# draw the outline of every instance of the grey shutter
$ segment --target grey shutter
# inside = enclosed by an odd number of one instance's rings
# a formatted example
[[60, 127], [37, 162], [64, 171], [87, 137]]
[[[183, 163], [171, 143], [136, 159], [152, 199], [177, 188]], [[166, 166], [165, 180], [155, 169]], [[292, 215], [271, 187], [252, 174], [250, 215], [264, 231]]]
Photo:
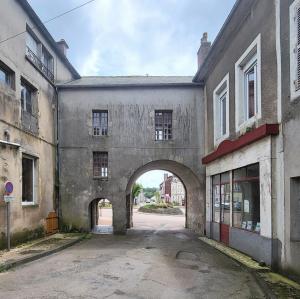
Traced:
[[297, 10], [296, 20], [297, 28], [297, 46], [296, 50], [297, 60], [297, 75], [295, 85], [296, 85], [296, 89], [297, 91], [300, 90], [300, 6]]

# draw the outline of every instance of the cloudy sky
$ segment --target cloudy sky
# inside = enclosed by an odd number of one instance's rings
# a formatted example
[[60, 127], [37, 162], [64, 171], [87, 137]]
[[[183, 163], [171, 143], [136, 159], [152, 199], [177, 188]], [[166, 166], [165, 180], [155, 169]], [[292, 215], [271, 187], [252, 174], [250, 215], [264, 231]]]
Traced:
[[[45, 25], [56, 40], [64, 38], [70, 46], [68, 57], [81, 75], [193, 75], [196, 70], [196, 53], [199, 47], [201, 37], [203, 32], [208, 31], [210, 40], [214, 39], [234, 4], [235, 0], [163, 0], [159, 1], [153, 0], [95, 0], [95, 1], [75, 11]], [[29, 0], [29, 2], [43, 21], [75, 7], [89, 0]]]
[[[95, 0], [95, 1], [45, 25], [56, 40], [64, 38], [69, 45], [68, 55], [69, 59], [81, 75], [195, 75], [197, 64], [196, 55], [203, 32], [208, 32], [210, 41], [213, 41], [234, 4], [235, 0], [108, 0]], [[89, 0], [28, 0], [43, 22], [84, 3]], [[163, 179], [164, 170], [145, 173], [138, 181], [145, 187], [157, 187]]]
[[164, 173], [167, 173], [168, 175], [172, 175], [171, 173], [166, 171], [160, 170], [152, 170], [154, 171], [150, 171], [144, 174], [138, 178], [137, 183], [141, 184], [144, 187], [154, 187], [158, 188], [161, 182], [163, 181], [164, 177]]

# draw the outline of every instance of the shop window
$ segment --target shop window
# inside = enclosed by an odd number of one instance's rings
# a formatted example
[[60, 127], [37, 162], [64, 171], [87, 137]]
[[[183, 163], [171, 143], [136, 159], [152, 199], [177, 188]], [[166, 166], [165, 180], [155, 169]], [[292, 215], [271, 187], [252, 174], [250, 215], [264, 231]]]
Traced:
[[35, 167], [35, 159], [30, 157], [24, 156], [22, 158], [22, 203], [33, 203], [34, 201], [34, 197]]
[[225, 173], [216, 175], [212, 177], [213, 192], [212, 196], [213, 202], [213, 221], [219, 223], [219, 222], [230, 225], [230, 179], [229, 172]]
[[259, 172], [259, 164], [254, 164], [233, 171], [233, 226], [239, 228], [254, 232], [260, 233], [260, 195]]
[[108, 132], [108, 111], [106, 110], [95, 110], [91, 113], [93, 113], [92, 117], [93, 127], [93, 135], [96, 136], [106, 136]]

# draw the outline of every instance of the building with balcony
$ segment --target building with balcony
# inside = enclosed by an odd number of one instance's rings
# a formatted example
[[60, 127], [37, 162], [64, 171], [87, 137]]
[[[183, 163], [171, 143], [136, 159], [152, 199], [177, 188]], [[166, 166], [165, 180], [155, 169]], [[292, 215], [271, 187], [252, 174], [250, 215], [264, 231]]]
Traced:
[[[3, 198], [4, 193], [3, 186], [6, 181], [11, 181], [14, 186], [13, 196], [14, 200], [11, 204], [11, 222], [12, 244], [34, 238], [44, 234], [46, 229], [46, 219], [50, 211], [58, 211], [58, 190], [56, 149], [57, 145], [57, 94], [55, 84], [64, 81], [79, 78], [79, 75], [68, 61], [61, 49], [61, 41], [56, 43], [35, 13], [26, 1], [5, 0], [0, 3], [0, 37], [1, 41], [0, 48], [0, 190], [1, 197], [0, 204], [0, 249], [6, 245], [6, 210]], [[23, 33], [2, 43], [3, 39], [9, 38], [12, 33]]]

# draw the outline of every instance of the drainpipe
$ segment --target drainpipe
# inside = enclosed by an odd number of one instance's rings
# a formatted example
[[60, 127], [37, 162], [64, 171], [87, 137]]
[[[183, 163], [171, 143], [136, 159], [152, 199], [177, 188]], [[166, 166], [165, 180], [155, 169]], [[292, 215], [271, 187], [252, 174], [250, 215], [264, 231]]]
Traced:
[[58, 90], [56, 86], [55, 87], [56, 107], [56, 113], [55, 118], [56, 116], [56, 150], [56, 180], [55, 178], [56, 186], [56, 211], [58, 217], [59, 229], [60, 227], [60, 215], [61, 211], [60, 210], [60, 165], [59, 146], [59, 114], [58, 95]]

